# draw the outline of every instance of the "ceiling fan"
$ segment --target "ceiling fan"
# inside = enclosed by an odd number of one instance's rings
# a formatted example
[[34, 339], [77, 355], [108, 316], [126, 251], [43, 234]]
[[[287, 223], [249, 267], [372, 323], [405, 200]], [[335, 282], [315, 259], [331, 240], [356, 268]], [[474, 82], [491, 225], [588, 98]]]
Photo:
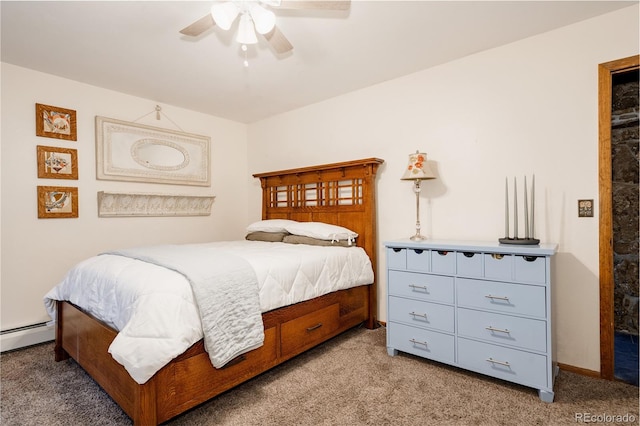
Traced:
[[214, 3], [210, 13], [194, 22], [180, 31], [183, 35], [196, 37], [216, 25], [224, 30], [229, 30], [239, 15], [238, 31], [235, 39], [244, 46], [257, 43], [256, 32], [264, 37], [277, 54], [281, 54], [290, 51], [294, 48], [289, 41], [282, 33], [275, 24], [276, 17], [272, 9], [346, 10], [350, 9], [350, 0], [337, 0], [333, 1], [313, 0], [306, 1], [296, 0], [228, 0]]

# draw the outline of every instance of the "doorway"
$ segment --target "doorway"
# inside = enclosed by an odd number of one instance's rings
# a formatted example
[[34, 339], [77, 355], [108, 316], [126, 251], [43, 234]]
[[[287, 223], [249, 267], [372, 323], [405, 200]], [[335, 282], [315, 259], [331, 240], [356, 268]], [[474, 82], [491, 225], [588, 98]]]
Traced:
[[[616, 347], [620, 348], [621, 337], [630, 337], [631, 348], [635, 348], [635, 373], [635, 383], [637, 386], [637, 310], [635, 314], [635, 326], [632, 314], [626, 319], [622, 317], [628, 309], [637, 309], [638, 284], [637, 279], [637, 267], [638, 244], [637, 239], [638, 223], [637, 200], [634, 208], [622, 209], [619, 183], [615, 183], [622, 172], [617, 164], [612, 161], [621, 152], [614, 139], [620, 132], [620, 117], [618, 113], [613, 113], [613, 106], [620, 101], [615, 99], [619, 92], [614, 92], [615, 84], [624, 83], [631, 78], [637, 82], [640, 55], [599, 64], [599, 202], [600, 210], [599, 233], [600, 309], [600, 329], [601, 377], [611, 380], [618, 379], [628, 381], [626, 377], [621, 377], [620, 368], [626, 356], [619, 353], [616, 361]], [[631, 285], [632, 289], [620, 289], [624, 274], [629, 267], [629, 261], [632, 257], [631, 269], [635, 263], [635, 282]], [[626, 242], [626, 234], [621, 234], [621, 225], [636, 234], [636, 241], [629, 246]], [[636, 171], [635, 184], [628, 192], [637, 198], [638, 191]], [[635, 152], [629, 160], [637, 162], [638, 151], [636, 146]], [[637, 117], [637, 85], [635, 96], [636, 101], [634, 113]], [[635, 123], [631, 123], [631, 128], [638, 129], [637, 118]], [[631, 217], [621, 217], [626, 213], [632, 213]], [[625, 281], [621, 287], [629, 286]]]

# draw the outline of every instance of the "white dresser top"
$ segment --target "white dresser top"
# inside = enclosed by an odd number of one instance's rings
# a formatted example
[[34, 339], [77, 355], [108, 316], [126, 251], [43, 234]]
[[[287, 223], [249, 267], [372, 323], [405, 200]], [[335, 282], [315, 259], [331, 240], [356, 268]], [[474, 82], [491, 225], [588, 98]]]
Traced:
[[557, 244], [553, 243], [548, 243], [536, 245], [527, 245], [501, 244], [497, 240], [493, 242], [489, 241], [444, 240], [429, 239], [420, 241], [413, 241], [408, 238], [402, 239], [386, 241], [384, 245], [389, 248], [399, 247], [404, 248], [430, 250], [464, 251], [475, 252], [498, 253], [506, 253], [523, 255], [542, 256], [547, 256], [554, 255], [557, 250]]

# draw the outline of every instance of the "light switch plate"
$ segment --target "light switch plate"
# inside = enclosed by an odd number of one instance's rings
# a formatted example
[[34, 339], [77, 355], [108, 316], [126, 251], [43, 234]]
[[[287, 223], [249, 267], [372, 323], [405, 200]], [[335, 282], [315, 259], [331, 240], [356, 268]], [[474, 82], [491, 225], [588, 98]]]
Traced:
[[593, 217], [594, 215], [594, 200], [592, 199], [585, 199], [583, 200], [578, 200], [578, 217]]

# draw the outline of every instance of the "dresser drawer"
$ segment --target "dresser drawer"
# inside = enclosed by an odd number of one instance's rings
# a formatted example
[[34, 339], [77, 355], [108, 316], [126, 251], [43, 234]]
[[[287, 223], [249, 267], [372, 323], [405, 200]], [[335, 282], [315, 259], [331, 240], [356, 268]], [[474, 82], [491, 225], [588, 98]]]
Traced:
[[389, 294], [399, 296], [409, 297], [424, 300], [434, 301], [446, 303], [453, 303], [454, 299], [454, 277], [446, 276], [423, 274], [390, 270], [388, 277], [388, 281]]
[[438, 304], [391, 296], [389, 300], [388, 312], [390, 321], [397, 321], [415, 326], [432, 328], [453, 333], [454, 331], [454, 307], [452, 306]]
[[513, 255], [493, 253], [486, 253], [484, 256], [484, 276], [488, 278], [504, 280], [512, 280], [513, 260]]
[[539, 283], [542, 284], [546, 283], [546, 257], [542, 256], [524, 256], [516, 255], [514, 259], [515, 267], [515, 280], [519, 282]]
[[281, 326], [281, 350], [283, 355], [287, 355], [300, 352], [321, 342], [328, 336], [335, 332], [339, 327], [339, 304], [336, 303], [325, 308], [284, 323]]
[[442, 273], [451, 274], [455, 273], [456, 267], [455, 269], [456, 252], [452, 251], [431, 250], [431, 271], [435, 273]]
[[387, 267], [391, 269], [401, 269], [403, 270], [407, 268], [406, 255], [407, 249], [401, 248], [387, 248]]
[[454, 336], [401, 324], [390, 322], [387, 324], [389, 340], [388, 345], [393, 348], [411, 354], [447, 363], [454, 363]]
[[546, 318], [546, 288], [540, 286], [508, 283], [460, 278], [456, 278], [456, 293], [458, 306], [476, 308], [512, 314], [538, 317]]
[[481, 253], [473, 252], [456, 252], [457, 268], [457, 275], [463, 276], [476, 277], [483, 277], [483, 257]]
[[547, 360], [546, 356], [466, 339], [458, 337], [458, 364], [462, 367], [487, 375], [538, 388], [547, 388]]
[[513, 346], [521, 348], [543, 352], [547, 351], [546, 321], [511, 316], [507, 315], [459, 308], [457, 312], [458, 328], [458, 335], [468, 337], [480, 339], [490, 342]]
[[423, 272], [430, 272], [430, 250], [414, 249], [407, 249], [407, 269], [409, 270]]

